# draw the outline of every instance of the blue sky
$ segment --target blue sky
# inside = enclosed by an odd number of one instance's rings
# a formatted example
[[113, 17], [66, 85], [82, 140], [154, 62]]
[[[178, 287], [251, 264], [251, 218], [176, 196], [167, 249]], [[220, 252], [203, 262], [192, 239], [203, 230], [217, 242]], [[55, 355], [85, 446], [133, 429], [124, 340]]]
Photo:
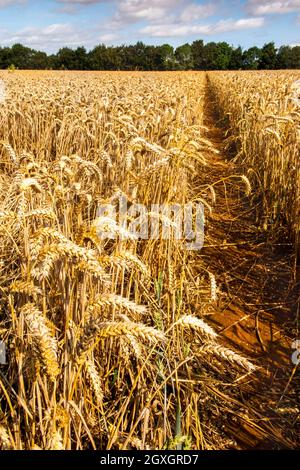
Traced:
[[83, 44], [88, 50], [100, 42], [109, 45], [134, 43], [140, 39], [148, 44], [160, 44], [168, 42], [174, 46], [201, 38], [205, 41], [226, 41], [235, 46], [240, 45], [245, 48], [255, 45], [262, 46], [265, 42], [274, 41], [277, 45], [286, 44], [300, 44], [300, 0], [109, 0], [0, 0], [0, 45], [5, 46], [20, 42], [25, 45], [50, 52], [55, 52], [62, 46], [76, 47]]

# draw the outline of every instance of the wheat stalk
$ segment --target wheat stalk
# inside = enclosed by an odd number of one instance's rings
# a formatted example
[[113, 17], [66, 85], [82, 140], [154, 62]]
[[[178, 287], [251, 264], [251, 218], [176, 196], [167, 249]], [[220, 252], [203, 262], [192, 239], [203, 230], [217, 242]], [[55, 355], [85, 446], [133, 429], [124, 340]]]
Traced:
[[39, 354], [39, 358], [51, 381], [55, 381], [56, 377], [61, 372], [58, 363], [58, 344], [49, 327], [49, 322], [35, 306], [35, 305], [29, 303], [22, 307], [21, 312], [24, 317], [31, 337], [34, 345]]
[[13, 445], [12, 444], [11, 439], [7, 431], [4, 426], [0, 425], [0, 446], [1, 450], [11, 450], [13, 449]]
[[100, 319], [96, 317], [91, 317], [89, 322], [86, 326], [81, 339], [79, 342], [78, 357], [79, 362], [84, 361], [85, 355], [93, 344], [95, 339], [102, 339], [125, 336], [127, 335], [133, 336], [143, 341], [154, 342], [161, 342], [165, 340], [163, 333], [155, 329], [156, 328], [146, 326], [140, 323], [126, 322], [104, 322]]
[[206, 324], [203, 320], [191, 315], [183, 315], [175, 324], [179, 325], [183, 327], [194, 329], [211, 338], [216, 338], [217, 334], [210, 326]]
[[100, 406], [103, 402], [104, 395], [100, 378], [99, 373], [93, 361], [89, 359], [87, 359], [84, 364], [85, 369], [87, 376], [95, 397], [97, 405]]
[[256, 366], [251, 363], [251, 362], [239, 354], [227, 348], [220, 345], [215, 342], [205, 343], [201, 348], [201, 351], [215, 355], [233, 364], [239, 365], [241, 367], [245, 369], [249, 372], [252, 372], [256, 370]]

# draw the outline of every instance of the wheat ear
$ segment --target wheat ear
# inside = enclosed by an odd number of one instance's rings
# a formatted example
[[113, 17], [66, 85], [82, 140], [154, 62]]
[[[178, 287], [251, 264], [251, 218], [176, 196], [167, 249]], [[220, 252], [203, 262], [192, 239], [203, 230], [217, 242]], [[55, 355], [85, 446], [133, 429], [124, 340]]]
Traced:
[[208, 342], [201, 347], [201, 350], [206, 353], [210, 353], [212, 355], [216, 355], [221, 358], [233, 364], [236, 364], [245, 369], [249, 372], [256, 370], [256, 366], [248, 360], [242, 356], [233, 351], [214, 342]]
[[23, 314], [34, 345], [39, 354], [39, 358], [47, 374], [52, 381], [55, 380], [60, 371], [57, 356], [58, 347], [56, 339], [53, 336], [49, 326], [49, 322], [36, 307], [34, 304], [27, 304], [21, 308], [21, 314]]

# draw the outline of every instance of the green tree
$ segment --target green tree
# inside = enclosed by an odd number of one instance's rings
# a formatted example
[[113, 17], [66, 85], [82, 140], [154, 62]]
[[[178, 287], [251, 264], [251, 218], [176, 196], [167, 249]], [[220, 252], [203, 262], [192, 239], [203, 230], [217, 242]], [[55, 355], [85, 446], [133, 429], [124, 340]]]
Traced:
[[220, 57], [218, 61], [218, 57], [219, 53], [218, 48], [218, 44], [214, 42], [210, 42], [205, 45], [203, 49], [202, 64], [202, 69], [209, 70], [219, 69], [219, 65], [218, 62], [220, 62]]
[[33, 50], [18, 43], [12, 46], [10, 50], [10, 63], [12, 63], [19, 69], [28, 69], [32, 68], [31, 60], [34, 53], [34, 51]]
[[155, 46], [148, 46], [147, 52], [148, 58], [148, 62], [146, 70], [160, 70], [163, 66], [161, 54], [159, 47]]
[[178, 47], [175, 51], [176, 67], [180, 70], [188, 70], [193, 68], [193, 59], [192, 48], [190, 44], [186, 43]]
[[292, 60], [292, 48], [288, 46], [283, 46], [278, 49], [277, 53], [276, 68], [281, 69], [286, 69], [291, 68]]
[[105, 66], [106, 58], [105, 59], [106, 53], [106, 47], [104, 44], [100, 44], [93, 48], [89, 53], [89, 63], [92, 70], [104, 70]]
[[74, 52], [74, 64], [76, 69], [79, 70], [88, 70], [89, 66], [88, 62], [88, 58], [86, 49], [83, 47], [78, 47]]
[[158, 47], [158, 51], [160, 59], [160, 65], [159, 69], [162, 70], [174, 70], [175, 66], [175, 60], [174, 49], [171, 45], [167, 44], [163, 44], [163, 45]]
[[276, 55], [276, 50], [274, 42], [270, 42], [270, 43], [265, 44], [261, 50], [261, 55], [258, 67], [259, 69], [263, 69], [268, 70], [277, 68], [276, 67], [277, 58]]
[[68, 47], [64, 47], [60, 49], [59, 50], [56, 56], [56, 65], [58, 69], [67, 70], [72, 70], [76, 69], [76, 55], [74, 50]]
[[0, 48], [0, 69], [7, 69], [11, 63], [11, 49], [7, 47], [3, 48]]
[[134, 70], [146, 70], [152, 67], [149, 62], [148, 51], [148, 47], [143, 42], [139, 41], [134, 45], [126, 47], [126, 62], [125, 67]]
[[243, 52], [240, 46], [236, 48], [231, 47], [227, 42], [210, 42], [204, 45], [203, 40], [196, 40], [191, 45], [186, 43], [177, 47], [175, 51], [171, 45], [165, 44], [160, 46], [146, 45], [140, 41], [133, 45], [125, 45], [108, 47], [101, 43], [88, 52], [84, 47], [78, 47], [74, 50], [68, 47], [61, 48], [56, 54], [48, 55], [44, 52], [35, 50], [17, 43], [10, 47], [0, 48], [0, 69], [7, 69], [11, 64], [20, 69], [52, 69], [75, 70], [185, 70], [193, 69], [198, 70], [254, 69], [300, 68], [300, 46], [281, 46], [277, 52], [274, 43], [265, 44], [262, 49], [254, 46]]
[[230, 45], [226, 42], [218, 42], [216, 46], [215, 67], [218, 70], [227, 70], [229, 67], [230, 62], [232, 54], [232, 49]]
[[31, 58], [31, 68], [34, 69], [46, 70], [49, 66], [49, 60], [47, 54], [44, 52], [38, 51], [34, 51]]
[[243, 52], [243, 67], [244, 69], [255, 70], [258, 68], [261, 56], [261, 49], [257, 47], [252, 47], [247, 50]]
[[194, 65], [194, 69], [197, 70], [203, 70], [205, 69], [204, 58], [203, 60], [204, 52], [204, 44], [203, 40], [197, 40], [192, 43], [191, 47], [192, 59]]
[[48, 67], [51, 71], [53, 69], [57, 69], [59, 68], [57, 62], [57, 55], [55, 54], [50, 54], [52, 55], [48, 56]]
[[291, 68], [300, 69], [300, 46], [294, 46], [292, 49], [292, 55], [291, 64]]
[[119, 55], [119, 48], [115, 47], [108, 47], [106, 48], [105, 61], [105, 70], [120, 70], [122, 65], [120, 53]]
[[91, 70], [118, 70], [122, 68], [122, 48], [112, 47], [108, 47], [103, 44], [100, 44], [93, 49], [88, 55], [88, 60]]
[[232, 50], [231, 55], [229, 63], [229, 69], [234, 70], [238, 70], [243, 68], [243, 52], [241, 47], [240, 46]]

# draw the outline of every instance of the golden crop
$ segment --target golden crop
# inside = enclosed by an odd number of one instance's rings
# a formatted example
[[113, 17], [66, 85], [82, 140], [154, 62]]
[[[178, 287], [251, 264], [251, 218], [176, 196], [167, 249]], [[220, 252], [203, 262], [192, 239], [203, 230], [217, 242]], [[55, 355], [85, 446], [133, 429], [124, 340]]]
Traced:
[[[241, 354], [227, 347], [205, 317], [217, 308], [218, 284], [212, 266], [197, 252], [188, 252], [170, 229], [170, 240], [100, 239], [97, 230], [100, 223], [109, 233], [112, 222], [97, 215], [98, 206], [107, 202], [116, 208], [119, 196], [124, 195], [131, 204], [165, 204], [201, 201], [210, 215], [218, 198], [215, 184], [207, 184], [205, 177], [219, 152], [206, 135], [204, 104], [207, 98], [205, 73], [127, 73], [3, 72], [0, 77], [6, 84], [6, 101], [0, 104], [0, 229], [1, 251], [0, 278], [0, 338], [7, 346], [7, 364], [0, 366], [0, 444], [3, 449], [93, 449], [231, 448], [237, 445], [224, 430], [224, 420], [234, 412], [243, 408], [237, 380], [244, 374], [251, 378], [257, 367]], [[261, 193], [268, 222], [285, 217], [289, 227], [299, 228], [299, 167], [299, 113], [289, 99], [290, 87], [295, 75], [266, 75], [262, 80], [254, 74], [211, 74], [210, 79], [220, 107], [229, 118], [245, 170], [231, 178], [246, 198], [255, 187], [257, 199]], [[118, 224], [114, 229], [119, 236], [125, 229]], [[206, 243], [214, 242], [208, 232]]]

